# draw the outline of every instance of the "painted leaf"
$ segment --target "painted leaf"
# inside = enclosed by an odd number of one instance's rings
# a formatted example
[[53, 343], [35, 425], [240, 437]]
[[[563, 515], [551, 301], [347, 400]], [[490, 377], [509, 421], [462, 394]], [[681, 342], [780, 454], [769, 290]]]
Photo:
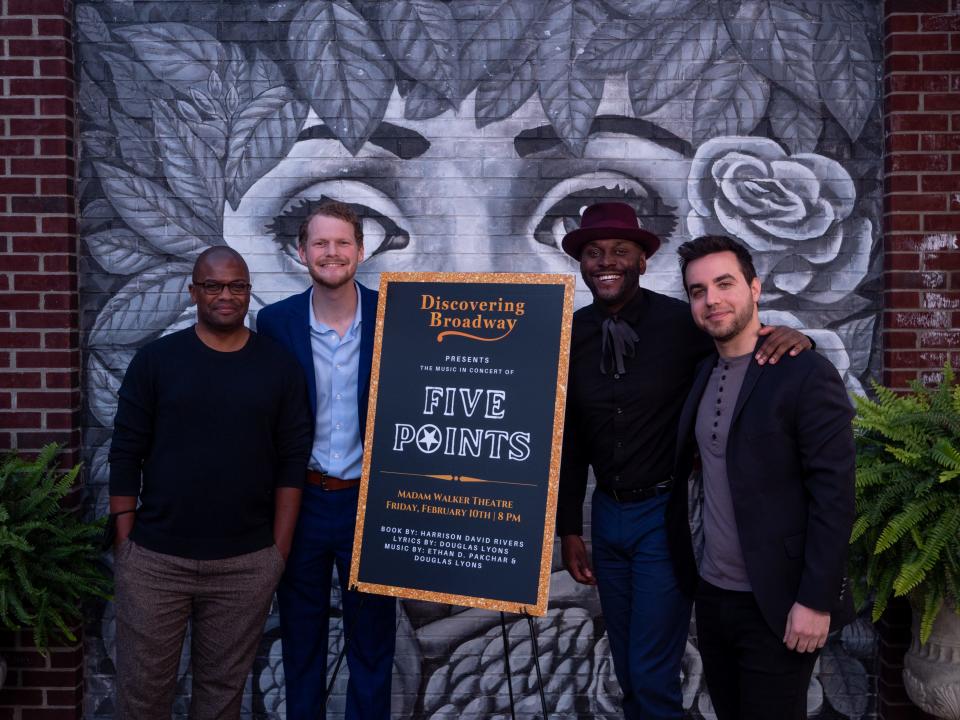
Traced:
[[698, 145], [711, 138], [726, 135], [748, 135], [764, 115], [769, 99], [770, 89], [768, 81], [749, 65], [741, 62], [732, 47], [720, 60], [705, 71], [700, 79], [695, 96], [693, 140]]
[[819, 25], [807, 14], [781, 0], [745, 0], [737, 13], [726, 25], [743, 58], [775, 83], [783, 86], [808, 105], [816, 106], [820, 98], [813, 54]]
[[[190, 97], [194, 105], [204, 114], [208, 116], [212, 116], [223, 117], [223, 111], [217, 104], [210, 95], [195, 88], [191, 88], [190, 93]], [[210, 77], [218, 77], [214, 72]]]
[[878, 90], [877, 66], [874, 61], [869, 39], [866, 35], [863, 24], [829, 17], [821, 24], [814, 51], [815, 65], [821, 95], [825, 104], [853, 141], [857, 140], [877, 100]]
[[119, 28], [114, 32], [126, 41], [140, 60], [150, 69], [154, 76], [166, 82], [187, 95], [192, 87], [206, 82], [211, 72], [218, 70], [226, 55], [224, 48], [216, 38], [196, 26], [180, 23], [163, 22], [149, 24], [133, 25]]
[[211, 98], [218, 98], [222, 97], [223, 91], [223, 82], [218, 72], [215, 71], [210, 73], [207, 84], [207, 95]]
[[120, 275], [130, 275], [140, 272], [158, 264], [162, 261], [162, 257], [146, 245], [137, 234], [126, 228], [114, 228], [85, 236], [84, 240], [91, 257], [108, 273]]
[[115, 133], [110, 133], [98, 130], [90, 130], [81, 133], [81, 147], [80, 154], [82, 159], [103, 159], [114, 156], [115, 138]]
[[223, 118], [213, 117], [206, 120], [200, 119], [193, 112], [186, 116], [182, 114], [183, 108], [193, 108], [189, 103], [178, 103], [178, 110], [181, 110], [181, 119], [185, 122], [190, 129], [213, 153], [218, 159], [222, 159], [226, 156], [227, 134], [227, 123]]
[[121, 156], [125, 163], [137, 173], [151, 178], [159, 173], [158, 158], [158, 151], [151, 134], [144, 126], [117, 110], [111, 112], [111, 118], [117, 133], [117, 140]]
[[382, 120], [394, 83], [393, 67], [376, 34], [365, 19], [345, 0], [310, 0], [301, 7], [291, 24], [289, 44], [299, 82], [316, 113], [352, 154], [356, 154]]
[[709, 65], [722, 55], [729, 43], [729, 36], [718, 21], [712, 19], [699, 22], [677, 21], [656, 29], [658, 40], [628, 72], [628, 83], [631, 102], [635, 115], [641, 116], [654, 112], [670, 100], [683, 92], [696, 82]]
[[658, 27], [652, 28], [646, 24], [635, 21], [625, 22], [621, 19], [614, 19], [600, 25], [581, 55], [576, 60], [590, 71], [606, 74], [614, 74], [626, 71], [664, 42], [663, 28]]
[[161, 160], [167, 183], [176, 195], [193, 210], [194, 214], [206, 220], [211, 227], [219, 227], [223, 208], [223, 173], [218, 160], [211, 148], [200, 140], [188, 125], [176, 115], [168, 105], [159, 102], [154, 104], [154, 130], [157, 142], [161, 149]]
[[107, 43], [111, 41], [110, 32], [102, 18], [95, 8], [90, 5], [84, 4], [76, 6], [75, 15], [77, 26], [82, 36], [88, 41], [94, 43]]
[[107, 198], [130, 228], [141, 235], [151, 246], [161, 253], [186, 258], [193, 258], [208, 246], [223, 244], [222, 235], [196, 217], [186, 205], [161, 186], [118, 167], [97, 161], [95, 165]]
[[287, 83], [278, 65], [269, 57], [258, 49], [254, 53], [254, 60], [250, 63], [248, 75], [249, 87], [247, 92], [250, 98], [254, 98], [278, 86], [286, 85]]
[[223, 72], [223, 85], [225, 94], [231, 91], [238, 93], [238, 97], [245, 101], [252, 98], [250, 86], [250, 65], [247, 61], [242, 49], [238, 45], [230, 43], [226, 46], [227, 60]]
[[100, 52], [100, 56], [109, 69], [115, 89], [115, 97], [122, 98], [123, 111], [129, 116], [140, 119], [147, 119], [151, 117], [151, 102], [158, 99], [172, 99], [174, 94], [170, 86], [154, 78], [148, 69], [142, 64], [118, 53], [104, 50]]
[[439, 0], [395, 0], [384, 4], [379, 23], [380, 32], [393, 58], [404, 72], [430, 87], [442, 96], [456, 103], [459, 99], [459, 64], [455, 22], [450, 7]]
[[582, 155], [588, 134], [603, 92], [604, 80], [594, 76], [576, 61], [578, 55], [606, 17], [605, 11], [593, 0], [551, 0], [546, 8], [543, 34], [535, 58], [535, 68], [539, 83], [539, 95], [542, 106], [551, 125], [574, 155]]
[[139, 275], [129, 281], [103, 306], [94, 323], [89, 340], [90, 346], [134, 345], [165, 329], [169, 323], [176, 319], [189, 303], [188, 287], [193, 266], [189, 263], [174, 263]]
[[117, 394], [120, 388], [122, 377], [110, 371], [97, 352], [90, 351], [86, 358], [86, 393], [88, 406], [91, 412], [101, 425], [108, 427], [112, 427], [117, 408]]
[[620, 13], [634, 19], [645, 20], [650, 20], [681, 16], [703, 0], [604, 0], [605, 4]]
[[537, 35], [539, 21], [545, 6], [545, 0], [500, 0], [494, 3], [476, 4], [486, 12], [482, 17], [475, 20], [461, 21], [461, 27], [467, 34], [460, 51], [461, 79], [461, 89], [464, 94], [470, 93], [481, 79], [491, 77], [502, 70], [503, 63], [520, 64], [529, 54], [531, 48], [521, 41]]
[[866, 712], [870, 693], [870, 684], [864, 667], [860, 661], [847, 655], [840, 646], [830, 644], [823, 648], [820, 658], [820, 672], [818, 677], [822, 685], [826, 697], [833, 708], [852, 720], [860, 720]]
[[823, 128], [823, 120], [820, 113], [799, 102], [791, 94], [779, 89], [774, 89], [770, 105], [769, 116], [774, 135], [783, 141], [793, 154], [814, 152]]
[[234, 120], [231, 136], [229, 140], [225, 172], [227, 198], [232, 208], [237, 209], [243, 196], [255, 182], [284, 158], [297, 139], [306, 113], [305, 104], [295, 98], [292, 91], [283, 85], [270, 89], [259, 95], [239, 111]]
[[404, 117], [408, 120], [424, 120], [434, 118], [455, 107], [457, 107], [431, 87], [421, 83], [416, 83], [405, 98], [404, 111]]
[[78, 96], [81, 109], [96, 123], [102, 123], [107, 121], [109, 117], [109, 100], [100, 88], [85, 71], [81, 71]]
[[531, 97], [537, 89], [532, 61], [527, 60], [515, 69], [510, 69], [491, 78], [481, 81], [478, 86], [475, 99], [477, 128], [481, 128], [493, 122], [509, 117]]

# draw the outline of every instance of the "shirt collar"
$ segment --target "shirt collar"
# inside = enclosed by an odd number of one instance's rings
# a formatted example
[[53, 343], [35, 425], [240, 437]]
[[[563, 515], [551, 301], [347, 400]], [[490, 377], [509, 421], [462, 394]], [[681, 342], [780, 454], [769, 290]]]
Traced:
[[[318, 333], [323, 334], [330, 332], [335, 332], [332, 328], [318, 321], [313, 310], [313, 299], [315, 288], [311, 287], [309, 302], [309, 311], [308, 315], [311, 330]], [[350, 328], [344, 337], [351, 337], [357, 334], [359, 328], [362, 320], [362, 306], [360, 294], [356, 281], [354, 281], [354, 288], [357, 295], [357, 302], [355, 316]]]
[[[647, 292], [641, 285], [636, 293], [619, 312], [616, 313], [616, 316], [631, 324], [635, 323], [639, 320], [647, 305], [648, 297]], [[597, 322], [601, 322], [612, 315], [606, 309], [604, 305], [594, 300], [591, 306], [593, 309]]]

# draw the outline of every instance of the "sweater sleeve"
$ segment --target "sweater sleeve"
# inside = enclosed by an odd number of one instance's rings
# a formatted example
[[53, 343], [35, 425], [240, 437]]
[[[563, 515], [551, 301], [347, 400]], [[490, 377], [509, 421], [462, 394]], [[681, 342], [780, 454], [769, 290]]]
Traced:
[[156, 405], [155, 390], [147, 348], [142, 348], [134, 357], [128, 368], [118, 394], [118, 404], [109, 456], [110, 470], [109, 487], [111, 496], [139, 496], [141, 489], [141, 473], [144, 462], [150, 451], [152, 443]]
[[275, 484], [279, 487], [302, 488], [312, 446], [312, 425], [305, 381], [299, 366], [292, 358], [285, 369], [285, 380], [278, 419], [275, 428], [275, 443], [278, 454], [278, 470]]

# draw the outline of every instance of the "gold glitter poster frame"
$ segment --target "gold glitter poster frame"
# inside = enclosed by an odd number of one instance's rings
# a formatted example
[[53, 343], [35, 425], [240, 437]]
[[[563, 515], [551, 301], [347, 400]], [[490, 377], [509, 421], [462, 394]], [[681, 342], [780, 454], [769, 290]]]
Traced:
[[[571, 274], [515, 273], [386, 272], [381, 274], [372, 363], [361, 481], [348, 587], [364, 592], [417, 600], [421, 600], [537, 616], [544, 616], [547, 611], [561, 455], [575, 286], [575, 277]], [[371, 467], [388, 290], [390, 283], [433, 283], [454, 284], [555, 285], [563, 287], [563, 296], [557, 376], [545, 516], [540, 555], [537, 601], [533, 605], [488, 598], [481, 595], [464, 595], [358, 581]]]

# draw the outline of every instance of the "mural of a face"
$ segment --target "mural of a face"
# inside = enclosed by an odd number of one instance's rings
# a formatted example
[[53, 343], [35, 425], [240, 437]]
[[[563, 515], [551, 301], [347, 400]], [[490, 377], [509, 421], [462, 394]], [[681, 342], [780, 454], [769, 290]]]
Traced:
[[[290, 232], [311, 207], [325, 197], [353, 203], [364, 216], [365, 256], [357, 277], [370, 287], [377, 287], [380, 272], [415, 270], [493, 272], [529, 271], [578, 273], [578, 264], [558, 247], [564, 233], [577, 226], [584, 206], [605, 199], [632, 203], [645, 226], [662, 235], [668, 243], [682, 233], [687, 207], [684, 197], [690, 159], [680, 152], [687, 144], [677, 138], [653, 140], [638, 135], [654, 134], [650, 124], [626, 117], [601, 116], [585, 143], [582, 157], [574, 157], [551, 130], [535, 97], [527, 101], [518, 113], [478, 133], [468, 97], [458, 114], [450, 110], [435, 119], [412, 121], [403, 118], [402, 97], [394, 93], [384, 122], [404, 140], [392, 145], [403, 157], [369, 141], [352, 157], [336, 139], [300, 139], [283, 160], [247, 191], [235, 212], [228, 207], [224, 215], [224, 239], [248, 258], [257, 286], [270, 288], [261, 301], [271, 301], [306, 286]], [[665, 252], [650, 280], [651, 287], [676, 294], [675, 259]], [[580, 282], [578, 304], [590, 302], [586, 287]], [[311, 127], [309, 118], [301, 136], [309, 135]]]
[[[237, 3], [89, 0], [76, 3], [81, 148], [82, 286], [87, 445], [94, 510], [105, 513], [106, 456], [119, 382], [137, 346], [194, 321], [187, 290], [193, 258], [209, 245], [227, 244], [245, 256], [252, 276], [251, 311], [306, 287], [311, 280], [296, 248], [299, 223], [323, 198], [350, 202], [364, 218], [364, 255], [356, 277], [373, 288], [384, 270], [579, 272], [578, 264], [559, 249], [562, 235], [577, 226], [583, 206], [608, 199], [632, 204], [642, 226], [664, 239], [640, 280], [645, 287], [683, 297], [675, 253], [678, 243], [705, 232], [734, 235], [750, 248], [763, 283], [762, 320], [804, 328], [856, 391], [874, 368], [873, 336], [880, 305], [876, 269], [881, 133], [877, 103], [878, 5], [866, 0], [390, 0], [317, 0]], [[509, 713], [498, 619], [489, 613], [404, 601], [399, 623], [394, 718], [498, 720]], [[551, 611], [537, 625], [546, 698], [553, 718], [618, 717], [617, 689], [596, 596], [556, 569], [551, 582]], [[860, 622], [827, 645], [807, 700], [812, 716], [860, 718], [868, 711], [867, 674], [874, 633]], [[250, 684], [245, 717], [283, 718], [283, 682], [276, 617], [271, 618]], [[90, 620], [88, 718], [112, 717], [112, 607]], [[517, 709], [540, 710], [525, 622], [508, 623]], [[684, 663], [684, 703], [691, 718], [713, 717], [701, 680], [694, 630]], [[591, 295], [578, 276], [577, 305], [590, 303]], [[335, 687], [330, 716], [343, 712]], [[186, 717], [181, 696], [175, 716]], [[182, 695], [188, 693], [184, 658]]]

